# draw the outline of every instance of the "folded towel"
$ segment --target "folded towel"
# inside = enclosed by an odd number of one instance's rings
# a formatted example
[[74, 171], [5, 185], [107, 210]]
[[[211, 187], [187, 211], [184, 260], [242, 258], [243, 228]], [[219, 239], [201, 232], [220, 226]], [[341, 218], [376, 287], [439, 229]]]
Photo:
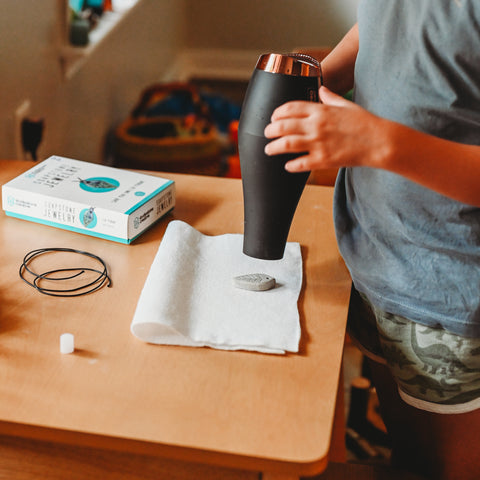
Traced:
[[[131, 326], [131, 332], [142, 341], [157, 344], [208, 347], [230, 350], [246, 350], [273, 353], [297, 352], [300, 338], [300, 325], [297, 303], [302, 283], [302, 258], [299, 243], [287, 243], [284, 259], [272, 261], [254, 259], [242, 253], [243, 234], [227, 234], [216, 236], [203, 235], [185, 222], [175, 220], [170, 222], [164, 235], [140, 296]], [[267, 291], [250, 291], [237, 288], [234, 284], [233, 277], [253, 273], [263, 273], [276, 278], [276, 287]]]

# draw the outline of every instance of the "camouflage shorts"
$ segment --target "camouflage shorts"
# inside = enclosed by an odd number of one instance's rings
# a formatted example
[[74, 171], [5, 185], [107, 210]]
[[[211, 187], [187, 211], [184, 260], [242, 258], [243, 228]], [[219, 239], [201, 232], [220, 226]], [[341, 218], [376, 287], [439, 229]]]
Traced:
[[348, 333], [367, 357], [373, 360], [388, 365], [398, 385], [400, 395], [406, 403], [423, 410], [438, 413], [462, 413], [480, 408], [480, 339], [463, 337], [450, 333], [443, 329], [428, 327], [399, 316], [382, 311], [371, 305], [365, 297], [353, 289], [348, 324]]

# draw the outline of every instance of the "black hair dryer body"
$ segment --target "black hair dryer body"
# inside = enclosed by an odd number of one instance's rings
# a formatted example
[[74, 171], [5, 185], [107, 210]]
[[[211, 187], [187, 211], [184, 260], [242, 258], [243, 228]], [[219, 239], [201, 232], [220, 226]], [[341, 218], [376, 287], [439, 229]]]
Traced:
[[314, 58], [299, 54], [265, 54], [260, 57], [250, 80], [243, 104], [239, 125], [238, 138], [244, 202], [244, 235], [243, 252], [248, 256], [268, 260], [277, 260], [283, 257], [288, 235], [295, 211], [310, 172], [290, 173], [283, 168], [286, 162], [300, 154], [287, 154], [268, 156], [264, 153], [264, 149], [269, 140], [264, 135], [264, 129], [269, 124], [273, 111], [279, 106], [289, 101], [295, 100], [318, 101], [318, 92], [321, 75], [320, 65]]

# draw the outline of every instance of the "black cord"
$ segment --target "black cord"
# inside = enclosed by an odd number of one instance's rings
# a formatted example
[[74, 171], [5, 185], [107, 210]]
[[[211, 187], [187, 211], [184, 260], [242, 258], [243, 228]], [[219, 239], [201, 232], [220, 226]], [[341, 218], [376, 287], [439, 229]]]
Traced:
[[23, 150], [30, 153], [33, 160], [37, 162], [37, 151], [42, 139], [44, 128], [44, 119], [33, 119], [27, 118], [22, 121], [21, 125], [22, 141]]
[[[19, 269], [19, 275], [21, 279], [41, 293], [47, 295], [61, 297], [71, 297], [85, 295], [94, 292], [107, 284], [107, 287], [111, 287], [111, 280], [108, 274], [105, 262], [98, 256], [89, 252], [68, 248], [43, 248], [30, 251], [24, 256], [23, 261]], [[97, 261], [103, 266], [103, 270], [87, 267], [81, 267], [59, 268], [40, 273], [35, 272], [27, 265], [35, 258], [44, 254], [54, 252], [68, 252], [90, 257]], [[97, 277], [90, 281], [77, 287], [64, 289], [58, 288], [47, 288], [40, 285], [41, 281], [52, 281], [56, 282], [74, 279], [80, 276], [86, 272], [93, 272], [98, 273]], [[63, 272], [71, 272], [71, 275], [56, 277], [50, 276]], [[35, 278], [30, 282], [25, 276], [26, 271]]]

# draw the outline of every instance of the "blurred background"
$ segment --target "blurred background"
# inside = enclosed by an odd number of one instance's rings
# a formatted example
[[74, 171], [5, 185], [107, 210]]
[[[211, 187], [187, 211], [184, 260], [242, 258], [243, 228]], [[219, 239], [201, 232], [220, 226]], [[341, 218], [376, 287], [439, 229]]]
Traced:
[[[11, 159], [32, 158], [22, 143], [26, 120], [33, 123], [33, 134], [27, 129], [30, 142], [37, 143], [36, 156], [39, 161], [54, 154], [97, 163], [108, 163], [108, 140], [113, 130], [127, 118], [146, 87], [175, 81], [194, 83], [201, 88], [206, 86], [233, 102], [241, 103], [242, 91], [254, 67], [259, 54], [271, 52], [281, 53], [301, 47], [333, 47], [355, 21], [358, 0], [200, 0], [141, 0], [93, 1], [88, 5], [72, 0], [0, 0], [2, 11], [0, 18], [0, 79], [0, 158]], [[89, 9], [89, 32], [81, 31], [87, 5]], [[76, 31], [71, 31], [74, 19]]]

